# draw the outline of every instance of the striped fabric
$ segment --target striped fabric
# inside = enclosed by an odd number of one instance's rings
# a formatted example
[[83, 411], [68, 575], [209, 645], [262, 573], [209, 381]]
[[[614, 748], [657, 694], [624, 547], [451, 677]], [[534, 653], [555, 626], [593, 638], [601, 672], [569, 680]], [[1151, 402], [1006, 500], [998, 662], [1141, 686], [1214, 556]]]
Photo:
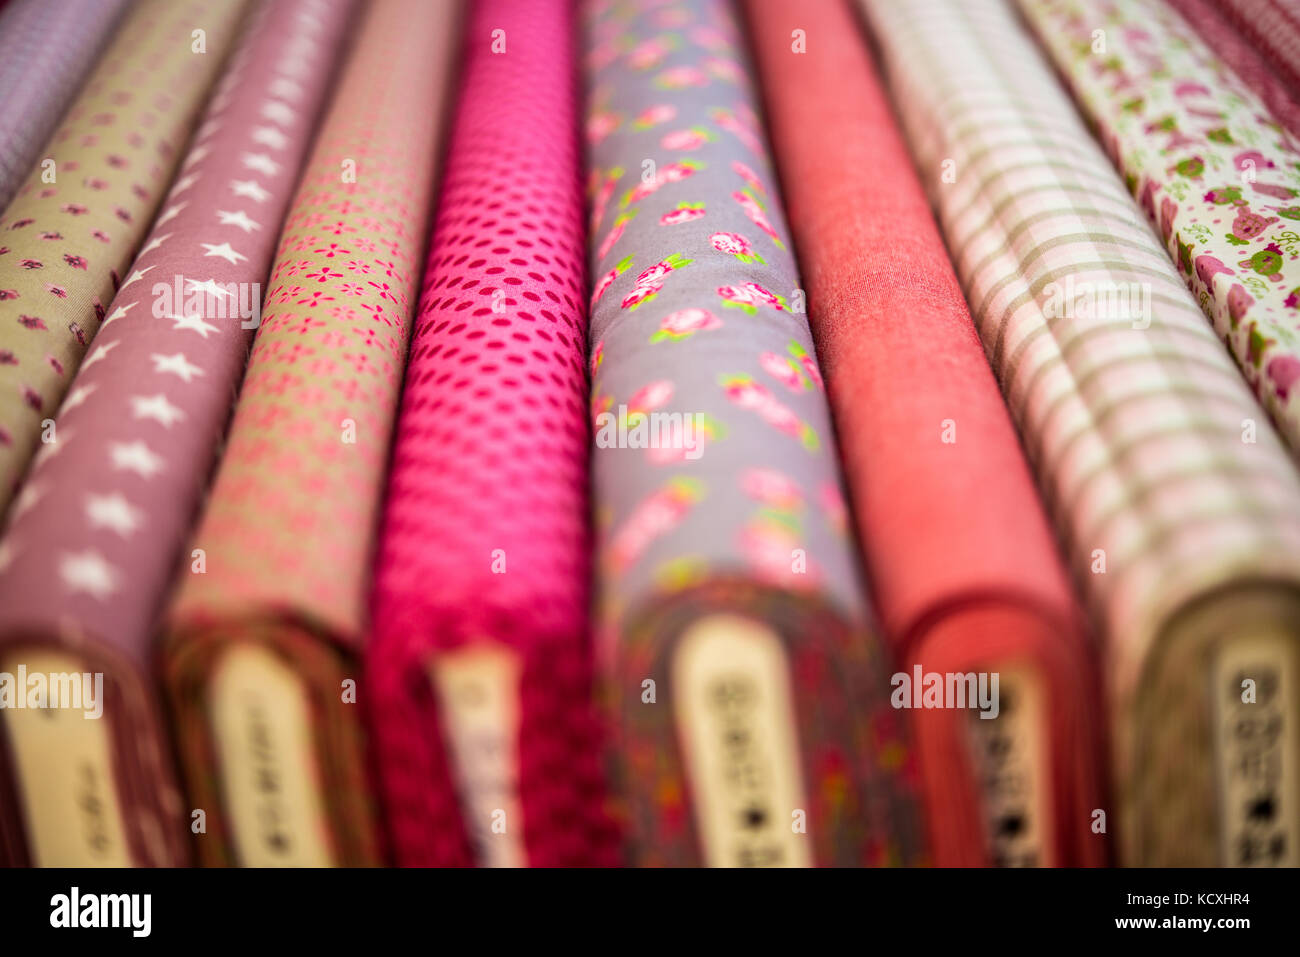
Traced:
[[1000, 1], [864, 0], [918, 167], [937, 211], [983, 342], [1016, 421], [1069, 557], [1105, 638], [1119, 822], [1112, 821], [1128, 864], [1203, 864], [1243, 860], [1233, 846], [1289, 833], [1294, 856], [1295, 809], [1256, 830], [1215, 799], [1231, 742], [1216, 748], [1232, 702], [1211, 697], [1210, 678], [1242, 642], [1272, 641], [1270, 664], [1293, 678], [1300, 624], [1300, 481], [1283, 447], [1138, 210], [1009, 7]]
[[1219, 10], [1255, 48], [1268, 68], [1295, 94], [1300, 90], [1300, 0], [1210, 0]]
[[1264, 105], [1162, 0], [1087, 0], [1019, 0], [1027, 25], [1036, 33], [1147, 216], [1158, 227], [1165, 248], [1295, 454], [1300, 457], [1300, 254], [1300, 203], [1300, 145], [1292, 143]]

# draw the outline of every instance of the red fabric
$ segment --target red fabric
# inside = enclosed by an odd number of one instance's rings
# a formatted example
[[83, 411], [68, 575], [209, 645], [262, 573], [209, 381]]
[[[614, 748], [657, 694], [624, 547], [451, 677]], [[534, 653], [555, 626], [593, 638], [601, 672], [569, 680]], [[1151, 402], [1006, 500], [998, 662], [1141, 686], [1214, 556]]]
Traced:
[[1300, 53], [1300, 3], [1278, 4], [1270, 10], [1267, 23], [1257, 23], [1241, 14], [1234, 5], [1201, 0], [1169, 0], [1170, 5], [1184, 17], [1206, 43], [1264, 102], [1277, 120], [1295, 137], [1300, 137], [1300, 64], [1294, 60]]
[[[1056, 815], [1074, 815], [1073, 806], [1100, 807], [1096, 682], [1079, 612], [1005, 405], [980, 345], [964, 298], [855, 19], [841, 0], [746, 0], [782, 189], [807, 290], [810, 320], [833, 408], [856, 516], [880, 618], [899, 662], [938, 672], [985, 670], [1014, 658], [1036, 664], [1051, 688], [1054, 794], [1073, 797]], [[979, 826], [950, 827], [975, 807], [972, 781], [954, 787], [945, 735], [952, 738], [967, 712], [924, 711], [918, 752], [936, 865], [988, 863]], [[1063, 835], [1057, 850], [1063, 864], [1101, 864], [1102, 845]], [[955, 443], [941, 441], [946, 419], [955, 424]], [[1087, 829], [1087, 818], [1069, 817], [1075, 831]], [[793, 52], [800, 29], [808, 52]]]
[[[601, 752], [590, 689], [587, 381], [586, 377], [585, 236], [580, 175], [573, 13], [567, 0], [483, 0], [466, 31], [461, 89], [404, 392], [376, 574], [373, 641], [368, 652], [370, 716], [378, 767], [396, 859], [403, 865], [459, 866], [473, 864], [426, 666], [437, 653], [487, 639], [502, 644], [523, 657], [518, 770], [526, 853], [531, 866], [608, 865], [617, 842], [603, 810]], [[491, 49], [496, 30], [504, 30], [505, 51]], [[504, 573], [493, 572], [497, 550], [505, 561]]]

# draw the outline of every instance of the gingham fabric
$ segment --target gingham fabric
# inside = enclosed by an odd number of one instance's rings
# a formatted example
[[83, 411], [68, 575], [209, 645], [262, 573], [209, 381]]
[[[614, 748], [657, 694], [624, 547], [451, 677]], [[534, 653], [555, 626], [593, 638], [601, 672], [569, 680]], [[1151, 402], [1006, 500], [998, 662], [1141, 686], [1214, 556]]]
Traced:
[[[537, 866], [591, 866], [616, 862], [616, 837], [604, 809], [588, 635], [589, 557], [585, 228], [581, 178], [574, 18], [569, 0], [481, 0], [467, 24], [461, 59], [462, 83], [407, 373], [376, 570], [373, 639], [366, 652], [371, 725], [396, 860], [403, 865], [444, 866], [513, 861]], [[506, 835], [520, 834], [521, 855], [495, 855], [491, 815], [504, 800], [498, 797], [483, 816], [472, 795], [482, 787], [468, 757], [457, 757], [430, 678], [430, 665], [490, 646], [518, 661], [517, 720], [475, 748], [479, 758], [495, 747], [504, 756], [506, 788], [524, 820], [506, 823]], [[493, 30], [503, 30], [504, 49], [493, 41]]]
[[0, 11], [0, 210], [5, 207], [33, 164], [39, 159], [38, 154], [108, 38], [126, 4], [126, 0], [14, 0]]
[[[364, 758], [360, 706], [340, 693], [344, 681], [358, 679], [356, 660], [365, 636], [368, 575], [426, 230], [457, 3], [441, 0], [377, 0], [367, 5], [280, 236], [262, 316], [222, 461], [180, 576], [180, 588], [168, 618], [164, 676], [174, 708], [182, 763], [194, 806], [220, 809], [221, 801], [205, 694], [219, 656], [240, 641], [266, 647], [297, 672], [310, 694], [312, 747], [335, 864], [380, 864], [382, 850]], [[216, 864], [239, 863], [229, 826], [214, 812], [198, 845], [201, 861]], [[205, 570], [195, 573], [192, 549], [202, 549]]]
[[0, 220], [0, 518], [4, 514], [39, 441], [44, 421], [54, 414], [168, 187], [211, 85], [220, 72], [244, 7], [242, 0], [142, 0], [130, 12], [45, 149], [52, 164], [34, 166]]
[[[1213, 863], [1219, 859], [1214, 779], [1209, 766], [1208, 639], [1180, 641], [1185, 613], [1235, 601], [1232, 589], [1268, 588], [1279, 603], [1294, 602], [1300, 580], [1300, 480], [1282, 445], [1131, 199], [1009, 6], [999, 0], [921, 0], [907, 4], [864, 0], [896, 103], [981, 335], [1078, 579], [1105, 637], [1118, 813], [1109, 815], [1129, 863]], [[1300, 638], [1300, 614], [1254, 620], [1244, 611], [1220, 641], [1267, 627]], [[1117, 297], [1089, 309], [1088, 291], [1128, 290], [1137, 283], [1134, 316]], [[1149, 297], [1149, 326], [1140, 306]]]
[[[882, 645], [865, 624], [865, 601], [842, 493], [835, 440], [794, 259], [732, 5], [720, 0], [652, 6], [595, 1], [585, 4], [588, 166], [593, 198], [590, 232], [593, 476], [597, 529], [598, 649], [613, 726], [618, 785], [626, 809], [631, 860], [640, 863], [790, 863], [798, 852], [773, 849], [795, 809], [758, 803], [742, 852], [705, 857], [699, 781], [693, 791], [673, 710], [690, 706], [671, 678], [683, 635], [699, 619], [729, 611], [775, 631], [788, 670], [797, 740], [779, 767], [806, 780], [809, 861], [819, 864], [892, 864], [914, 860], [919, 850], [911, 818], [910, 773], [900, 714], [887, 705], [890, 667]], [[619, 439], [614, 421], [651, 423], [673, 414], [699, 424], [693, 453], [686, 438], [645, 445]], [[646, 679], [661, 690], [653, 708], [644, 702]]]
[[[1300, 462], [1300, 187], [1300, 143], [1293, 143], [1257, 96], [1217, 58], [1189, 26], [1161, 0], [1128, 0], [1120, 5], [1106, 0], [1022, 0], [1021, 7], [1150, 220], [1158, 226], [1164, 246]], [[1095, 54], [1092, 37], [1097, 30], [1104, 32], [1105, 52]]]
[[[51, 442], [43, 445], [0, 542], [0, 645], [50, 643], [79, 649], [119, 689], [124, 713], [108, 715], [122, 759], [117, 763], [127, 806], [147, 820], [138, 831], [163, 835], [183, 848], [184, 826], [176, 817], [181, 801], [171, 781], [170, 746], [153, 692], [157, 617], [216, 456], [243, 370], [281, 222], [325, 95], [352, 4], [328, 0], [267, 0], [247, 21], [235, 54], [217, 89], [155, 225], [91, 346], [56, 420]], [[143, 864], [169, 861], [141, 854]], [[236, 211], [250, 218], [228, 222]], [[253, 307], [247, 320], [240, 301]]]

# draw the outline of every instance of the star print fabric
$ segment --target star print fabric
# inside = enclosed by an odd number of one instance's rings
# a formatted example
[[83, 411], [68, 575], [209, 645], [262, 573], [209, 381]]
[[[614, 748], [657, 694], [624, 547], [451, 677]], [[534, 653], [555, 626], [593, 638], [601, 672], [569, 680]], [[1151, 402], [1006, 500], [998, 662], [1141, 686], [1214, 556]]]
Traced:
[[[839, 477], [835, 439], [790, 245], [732, 7], [716, 0], [647, 7], [599, 1], [584, 4], [592, 280], [590, 341], [600, 616], [598, 650], [614, 732], [617, 772], [633, 863], [701, 864], [704, 852], [668, 692], [656, 708], [643, 704], [643, 682], [651, 676], [667, 687], [679, 638], [695, 619], [715, 613], [740, 613], [776, 628], [788, 660], [815, 864], [901, 864], [916, 854], [908, 765], [898, 713], [887, 706], [888, 669], [882, 647], [871, 634]], [[698, 428], [695, 438], [640, 448], [617, 440], [613, 423], [641, 424], [675, 413]]]
[[[0, 220], [0, 517], [5, 512], [40, 439], [44, 421], [53, 416], [162, 199], [207, 94], [231, 46], [244, 3], [225, 0], [142, 0], [123, 21], [117, 34], [43, 153], [54, 165], [34, 167]], [[203, 52], [196, 52], [195, 30], [203, 30]]]
[[328, 69], [341, 43], [351, 4], [322, 0], [275, 0], [259, 7], [217, 89], [146, 243], [107, 314], [55, 422], [54, 441], [42, 446], [0, 541], [0, 642], [33, 641], [73, 643], [120, 690], [121, 712], [108, 714], [122, 756], [118, 767], [154, 769], [127, 779], [126, 789], [138, 793], [138, 813], [159, 817], [155, 830], [184, 835], [177, 821], [163, 819], [161, 804], [179, 806], [163, 756], [167, 750], [152, 692], [155, 623], [229, 416], [253, 332], [240, 307], [257, 317], [278, 231], [328, 87]]
[[[358, 678], [355, 661], [365, 629], [368, 571], [424, 245], [457, 5], [423, 0], [383, 0], [368, 4], [280, 237], [258, 330], [224, 455], [201, 521], [184, 556], [179, 592], [169, 615], [163, 665], [191, 801], [216, 809], [222, 800], [205, 706], [209, 677], [221, 654], [238, 643], [256, 643], [280, 657], [303, 679], [310, 697], [312, 749], [336, 864], [380, 864], [381, 850], [362, 751], [359, 710], [339, 692], [345, 681]], [[213, 814], [200, 857], [207, 864], [240, 863], [223, 815]], [[230, 198], [220, 208], [255, 216], [251, 197]], [[205, 558], [205, 573], [193, 574], [189, 557], [197, 548]]]

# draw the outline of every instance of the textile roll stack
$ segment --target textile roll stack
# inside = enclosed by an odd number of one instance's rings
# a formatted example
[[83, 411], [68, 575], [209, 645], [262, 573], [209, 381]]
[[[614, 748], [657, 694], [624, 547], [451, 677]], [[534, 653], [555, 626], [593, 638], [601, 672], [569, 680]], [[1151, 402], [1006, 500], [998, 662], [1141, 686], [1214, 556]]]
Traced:
[[[1101, 150], [1092, 140], [1030, 38], [1004, 3], [922, 0], [903, 11], [890, 3], [864, 0], [896, 100], [911, 106], [900, 114], [992, 365], [1015, 418], [1080, 584], [1104, 636], [1121, 861], [1130, 865], [1242, 863], [1240, 847], [1268, 846], [1293, 826], [1284, 814], [1262, 824], [1243, 812], [1255, 783], [1238, 770], [1249, 743], [1240, 695], [1242, 675], [1269, 687], [1270, 709], [1293, 708], [1297, 698], [1287, 664], [1300, 618], [1300, 481], [1281, 444]], [[943, 56], [941, 76], [924, 67]]]
[[486, 0], [476, 5], [464, 36], [462, 93], [453, 123], [399, 421], [375, 586], [373, 639], [367, 654], [373, 734], [396, 858], [411, 865], [590, 866], [617, 862], [615, 833], [605, 809], [598, 733], [590, 689], [588, 474], [586, 395], [586, 279], [573, 12], [567, 0]]
[[836, 420], [860, 535], [883, 624], [903, 673], [998, 673], [1000, 708], [977, 716], [947, 708], [913, 714], [934, 862], [944, 866], [1083, 864], [1104, 863], [1106, 844], [1082, 825], [1102, 802], [1099, 743], [1090, 717], [1098, 707], [1095, 678], [1081, 620], [1045, 516], [1036, 506], [1033, 482], [918, 180], [849, 8], [839, 0], [751, 0], [747, 6], [789, 218], [808, 287], [809, 317]]
[[588, 163], [591, 189], [591, 360], [600, 615], [597, 640], [631, 860], [635, 863], [792, 866], [909, 863], [920, 857], [912, 816], [912, 777], [900, 714], [888, 705], [890, 666], [869, 627], [836, 461], [835, 441], [789, 240], [732, 10], [716, 0], [652, 8], [596, 3], [585, 4]]
[[[356, 664], [366, 626], [368, 569], [432, 189], [432, 170], [449, 65], [455, 6], [421, 0], [385, 0], [368, 5], [281, 233], [262, 316], [220, 469], [184, 562], [178, 594], [168, 614], [164, 678], [177, 718], [177, 742], [191, 800], [208, 814], [197, 856], [206, 864], [282, 865], [381, 864], [382, 844], [365, 764]], [[270, 794], [262, 791], [268, 775], [278, 785]]]

